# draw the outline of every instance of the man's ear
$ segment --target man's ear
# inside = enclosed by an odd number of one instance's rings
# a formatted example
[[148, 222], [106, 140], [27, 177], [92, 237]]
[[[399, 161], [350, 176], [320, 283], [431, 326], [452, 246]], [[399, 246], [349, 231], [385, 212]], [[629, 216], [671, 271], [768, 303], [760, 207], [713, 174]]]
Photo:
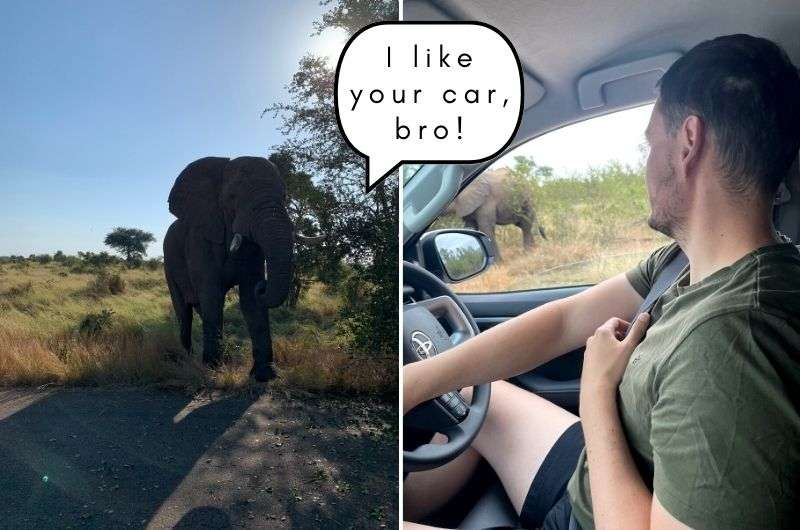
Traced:
[[695, 115], [689, 115], [684, 121], [678, 132], [678, 146], [680, 150], [680, 162], [683, 169], [684, 177], [688, 179], [695, 175], [706, 153], [706, 128], [704, 123], [701, 118]]

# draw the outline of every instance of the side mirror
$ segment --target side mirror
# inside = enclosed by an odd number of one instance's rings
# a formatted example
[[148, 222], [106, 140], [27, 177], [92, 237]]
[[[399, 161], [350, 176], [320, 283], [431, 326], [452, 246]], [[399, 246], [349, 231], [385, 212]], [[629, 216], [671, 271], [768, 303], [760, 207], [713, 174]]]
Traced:
[[486, 235], [478, 231], [462, 229], [444, 229], [425, 233], [420, 239], [419, 244], [421, 264], [427, 270], [447, 283], [456, 283], [473, 277], [483, 272], [494, 262], [495, 254], [493, 243]]

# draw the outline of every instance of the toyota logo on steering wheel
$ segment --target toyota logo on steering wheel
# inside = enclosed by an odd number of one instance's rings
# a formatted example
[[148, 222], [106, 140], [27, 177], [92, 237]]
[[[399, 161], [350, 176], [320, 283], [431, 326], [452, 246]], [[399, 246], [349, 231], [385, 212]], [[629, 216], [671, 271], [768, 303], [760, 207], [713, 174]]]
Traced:
[[429, 358], [429, 357], [438, 353], [436, 348], [429, 336], [420, 331], [414, 331], [411, 336], [411, 340], [414, 346], [414, 352], [422, 359]]

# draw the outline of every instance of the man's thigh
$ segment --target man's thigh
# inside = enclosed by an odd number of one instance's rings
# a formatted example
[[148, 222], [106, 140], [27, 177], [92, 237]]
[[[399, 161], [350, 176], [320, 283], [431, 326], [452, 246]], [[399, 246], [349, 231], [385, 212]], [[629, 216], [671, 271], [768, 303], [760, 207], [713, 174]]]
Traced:
[[536, 395], [504, 381], [493, 382], [489, 410], [485, 423], [472, 446], [487, 460], [499, 477], [516, 511], [520, 513], [531, 484], [549, 451], [567, 429], [580, 418]]

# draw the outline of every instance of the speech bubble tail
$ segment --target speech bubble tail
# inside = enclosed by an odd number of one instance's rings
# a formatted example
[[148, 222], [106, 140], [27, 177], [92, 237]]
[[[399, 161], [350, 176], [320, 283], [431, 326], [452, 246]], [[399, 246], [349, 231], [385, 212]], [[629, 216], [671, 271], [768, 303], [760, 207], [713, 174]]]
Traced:
[[365, 186], [367, 194], [379, 184], [394, 171], [398, 169], [400, 165], [400, 162], [388, 161], [381, 160], [374, 158], [367, 158], [367, 174]]

